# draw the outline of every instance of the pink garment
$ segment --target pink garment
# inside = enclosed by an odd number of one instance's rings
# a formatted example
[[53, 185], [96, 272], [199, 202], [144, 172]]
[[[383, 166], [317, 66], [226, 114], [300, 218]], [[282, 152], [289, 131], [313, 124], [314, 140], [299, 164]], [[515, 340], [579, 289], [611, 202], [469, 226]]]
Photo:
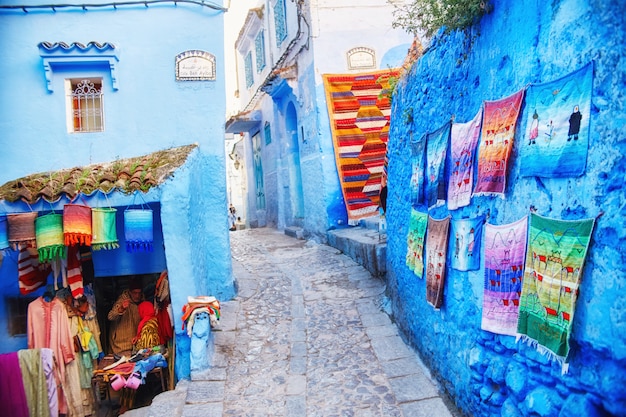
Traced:
[[0, 403], [5, 411], [9, 411], [13, 417], [29, 417], [29, 410], [27, 402], [26, 395], [22, 381], [22, 375], [17, 352], [8, 353], [0, 355]]
[[[65, 382], [65, 369], [66, 365], [75, 359], [73, 339], [70, 330], [68, 317], [64, 303], [60, 300], [56, 298], [49, 302], [45, 301], [43, 297], [39, 297], [30, 303], [28, 307], [28, 327], [27, 332], [29, 349], [42, 348], [51, 348], [58, 363], [56, 375], [58, 385]], [[67, 405], [62, 388], [58, 391], [59, 405], [59, 413], [66, 413]]]

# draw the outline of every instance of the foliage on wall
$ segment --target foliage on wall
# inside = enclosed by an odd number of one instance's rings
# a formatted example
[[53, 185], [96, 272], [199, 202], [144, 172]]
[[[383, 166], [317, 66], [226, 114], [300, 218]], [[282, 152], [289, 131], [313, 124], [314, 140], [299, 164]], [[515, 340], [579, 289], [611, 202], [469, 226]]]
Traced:
[[432, 37], [440, 28], [444, 27], [446, 33], [456, 30], [466, 29], [479, 22], [482, 16], [488, 13], [492, 10], [492, 6], [490, 2], [486, 0], [414, 0], [407, 4], [395, 4], [393, 28], [403, 28], [408, 32], [414, 34], [423, 33], [428, 37]]

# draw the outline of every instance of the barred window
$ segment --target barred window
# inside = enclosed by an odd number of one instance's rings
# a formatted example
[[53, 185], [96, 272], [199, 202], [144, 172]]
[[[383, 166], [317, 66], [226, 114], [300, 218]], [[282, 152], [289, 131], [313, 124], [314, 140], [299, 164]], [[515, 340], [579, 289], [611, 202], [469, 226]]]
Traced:
[[276, 35], [277, 45], [279, 48], [283, 41], [287, 38], [286, 15], [285, 0], [277, 0], [274, 6], [274, 20]]
[[249, 51], [245, 58], [245, 71], [246, 83], [246, 87], [249, 88], [253, 85], [254, 81], [252, 69], [252, 55]]
[[266, 64], [265, 59], [264, 32], [263, 31], [260, 31], [256, 37], [255, 40], [256, 65], [256, 69], [259, 74], [264, 68]]
[[97, 78], [91, 79], [73, 79], [67, 80], [68, 90], [68, 111], [69, 115], [68, 126], [68, 131], [76, 133], [91, 132], [100, 132], [104, 131], [104, 114], [102, 84], [102, 79]]
[[25, 335], [27, 334], [27, 317], [28, 305], [35, 300], [35, 297], [25, 297], [5, 297], [4, 301], [7, 309], [8, 327], [8, 333], [10, 336]]
[[265, 144], [268, 145], [271, 143], [271, 127], [269, 122], [266, 122], [264, 126], [264, 132], [265, 140]]

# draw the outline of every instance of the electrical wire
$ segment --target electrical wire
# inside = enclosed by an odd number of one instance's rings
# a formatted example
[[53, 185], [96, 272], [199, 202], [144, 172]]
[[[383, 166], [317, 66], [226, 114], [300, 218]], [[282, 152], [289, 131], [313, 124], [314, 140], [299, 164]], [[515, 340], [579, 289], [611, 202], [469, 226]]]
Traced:
[[176, 6], [178, 3], [185, 4], [193, 4], [224, 12], [229, 10], [214, 3], [208, 2], [201, 0], [140, 0], [134, 1], [130, 1], [114, 2], [94, 4], [55, 4], [33, 5], [0, 5], [0, 10], [5, 9], [21, 9], [24, 13], [28, 13], [28, 10], [33, 10], [50, 8], [55, 13], [57, 9], [70, 8], [81, 8], [86, 11], [90, 8], [92, 9], [96, 8], [111, 7], [111, 6], [115, 9], [120, 6], [126, 6], [143, 5], [147, 8], [150, 4], [172, 3]]

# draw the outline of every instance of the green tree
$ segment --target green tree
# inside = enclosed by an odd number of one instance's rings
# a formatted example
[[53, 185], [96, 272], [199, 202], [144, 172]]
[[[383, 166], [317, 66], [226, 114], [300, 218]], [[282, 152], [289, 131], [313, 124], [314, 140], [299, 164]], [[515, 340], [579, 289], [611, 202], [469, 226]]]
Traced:
[[492, 7], [488, 0], [415, 0], [401, 4], [390, 0], [395, 7], [393, 13], [394, 20], [392, 24], [393, 28], [401, 28], [415, 35], [422, 33], [429, 37], [433, 36], [440, 28], [444, 27], [446, 33], [456, 30], [463, 30], [479, 22], [483, 15], [490, 12]]

